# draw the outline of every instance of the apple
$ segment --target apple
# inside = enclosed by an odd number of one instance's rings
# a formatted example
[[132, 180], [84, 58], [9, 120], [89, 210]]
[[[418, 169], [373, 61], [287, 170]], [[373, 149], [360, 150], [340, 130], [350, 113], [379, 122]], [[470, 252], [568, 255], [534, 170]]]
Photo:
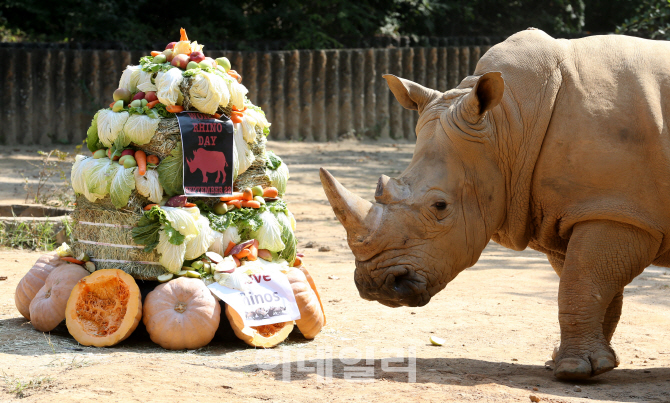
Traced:
[[168, 43], [168, 44], [165, 49], [173, 49], [174, 47], [177, 43], [178, 42], [172, 42]]
[[138, 100], [134, 100], [130, 103], [130, 107], [141, 107], [142, 105], [141, 100], [137, 99]]
[[194, 69], [200, 67], [200, 66], [197, 62], [193, 61], [189, 61], [186, 68], [187, 70], [192, 69]]
[[231, 64], [228, 58], [224, 57], [221, 57], [216, 59], [216, 63], [224, 68], [226, 73], [231, 69]]
[[113, 96], [114, 101], [120, 101], [118, 100], [125, 101], [126, 103], [130, 102], [131, 98], [131, 94], [129, 90], [124, 88], [118, 88], [118, 89], [114, 91]]
[[119, 155], [115, 155], [112, 159], [111, 157], [111, 153], [112, 151], [110, 147], [107, 151], [107, 155], [109, 159], [110, 158], [114, 161], [115, 161], [119, 160], [121, 156]]
[[162, 54], [166, 56], [166, 60], [167, 62], [171, 62], [173, 60], [174, 54], [172, 50], [171, 49], [167, 49], [163, 51]]
[[123, 100], [119, 100], [115, 102], [112, 108], [112, 111], [115, 112], [119, 112], [123, 110], [124, 106], [124, 102]]
[[143, 92], [138, 92], [132, 97], [132, 101], [140, 99], [138, 100], [140, 100], [145, 98], [146, 94]]
[[96, 151], [93, 154], [93, 158], [96, 159], [100, 159], [105, 157], [107, 153], [105, 149], [100, 149]]
[[144, 99], [148, 102], [152, 102], [158, 99], [155, 91], [149, 91], [145, 93]]
[[171, 63], [172, 65], [181, 69], [184, 70], [186, 69], [189, 62], [189, 56], [184, 54], [175, 55]]
[[211, 68], [215, 68], [217, 64], [217, 62], [213, 59], [211, 57], [207, 57], [203, 60], [207, 62], [208, 62]]
[[163, 54], [157, 54], [153, 59], [153, 63], [160, 64], [166, 63], [167, 61], [167, 56]]
[[203, 52], [199, 51], [195, 51], [197, 52], [192, 52], [190, 55], [190, 60], [195, 62], [198, 63], [204, 60], [205, 60], [205, 56]]
[[125, 149], [121, 154], [121, 156], [130, 155], [134, 155], [135, 151], [131, 149]]

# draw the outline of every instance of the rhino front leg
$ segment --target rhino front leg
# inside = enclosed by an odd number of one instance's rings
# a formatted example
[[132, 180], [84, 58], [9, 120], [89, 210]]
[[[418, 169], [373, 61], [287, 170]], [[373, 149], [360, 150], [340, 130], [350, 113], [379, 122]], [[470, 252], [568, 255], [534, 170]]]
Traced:
[[652, 261], [661, 243], [645, 231], [631, 225], [610, 221], [588, 221], [574, 225], [561, 274], [558, 299], [561, 334], [561, 345], [555, 357], [555, 376], [560, 379], [585, 379], [611, 370], [618, 365], [616, 355], [609, 344], [621, 311], [623, 288], [645, 269]]

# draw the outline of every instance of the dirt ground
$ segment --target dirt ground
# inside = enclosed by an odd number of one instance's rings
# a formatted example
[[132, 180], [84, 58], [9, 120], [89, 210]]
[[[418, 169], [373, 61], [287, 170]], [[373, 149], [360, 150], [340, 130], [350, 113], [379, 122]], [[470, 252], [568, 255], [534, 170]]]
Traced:
[[[62, 329], [43, 335], [22, 318], [14, 306], [14, 289], [40, 253], [9, 250], [0, 251], [0, 275], [8, 278], [0, 282], [0, 401], [53, 402], [69, 401], [149, 402], [269, 401], [302, 402], [329, 401], [396, 402], [529, 401], [532, 394], [544, 402], [582, 402], [588, 400], [627, 402], [670, 402], [670, 270], [651, 266], [626, 289], [622, 319], [612, 342], [622, 361], [619, 369], [579, 384], [556, 381], [552, 375], [550, 355], [559, 338], [556, 301], [559, 280], [543, 255], [533, 251], [515, 252], [491, 243], [476, 266], [463, 272], [424, 308], [390, 308], [360, 299], [353, 281], [353, 257], [346, 244], [344, 229], [339, 225], [319, 184], [318, 167], [327, 167], [346, 187], [371, 200], [379, 174], [397, 175], [411, 160], [413, 144], [367, 144], [352, 142], [317, 144], [271, 142], [270, 147], [288, 163], [291, 174], [287, 198], [298, 222], [299, 249], [307, 255], [304, 259], [319, 287], [329, 321], [325, 330], [313, 341], [307, 341], [297, 332], [274, 350], [255, 350], [233, 339], [224, 328], [209, 346], [195, 351], [166, 351], [146, 339], [139, 330], [132, 338], [113, 348], [82, 347]], [[23, 202], [22, 181], [16, 170], [25, 168], [35, 149], [0, 149], [0, 197], [3, 203]], [[441, 348], [429, 344], [431, 334], [447, 339]], [[414, 366], [414, 375], [398, 371]], [[331, 250], [320, 252], [318, 247], [327, 247]]]

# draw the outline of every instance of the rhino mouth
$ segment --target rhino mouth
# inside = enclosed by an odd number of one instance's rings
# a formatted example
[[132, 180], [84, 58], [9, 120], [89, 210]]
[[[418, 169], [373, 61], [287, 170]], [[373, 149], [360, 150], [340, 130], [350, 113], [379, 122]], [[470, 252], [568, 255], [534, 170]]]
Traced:
[[398, 307], [402, 306], [415, 307], [425, 306], [430, 300], [431, 296], [427, 289], [426, 279], [415, 272], [411, 267], [403, 266], [393, 266], [381, 269], [376, 269], [374, 278], [369, 274], [373, 271], [366, 268], [366, 262], [356, 261], [356, 269], [354, 275], [355, 283], [359, 291], [360, 296], [364, 299], [372, 301], [377, 301], [382, 304], [391, 307]]

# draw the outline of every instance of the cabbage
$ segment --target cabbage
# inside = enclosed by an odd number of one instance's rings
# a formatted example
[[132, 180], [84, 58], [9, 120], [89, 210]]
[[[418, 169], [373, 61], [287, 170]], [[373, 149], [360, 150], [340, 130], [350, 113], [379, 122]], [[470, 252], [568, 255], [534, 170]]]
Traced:
[[280, 252], [286, 247], [282, 240], [282, 229], [281, 225], [275, 216], [269, 211], [265, 211], [258, 216], [263, 221], [263, 225], [256, 231], [252, 233], [252, 238], [259, 240], [259, 249], [267, 249], [273, 252]]
[[129, 117], [128, 112], [114, 112], [108, 109], [99, 110], [97, 121], [99, 141], [106, 147], [110, 148], [117, 138], [123, 131], [124, 126]]
[[102, 158], [100, 159], [94, 159], [86, 168], [85, 178], [86, 186], [91, 197], [87, 196], [87, 199], [92, 202], [96, 201], [98, 198], [102, 198], [109, 193], [110, 186], [112, 177], [110, 171], [113, 165], [120, 166], [108, 158]]
[[256, 121], [258, 126], [263, 130], [270, 127], [271, 125], [260, 108], [252, 104], [247, 106], [248, 109], [244, 112], [245, 116], [251, 116]]
[[291, 224], [291, 228], [295, 233], [296, 227], [296, 221], [294, 216], [289, 210], [288, 213]]
[[138, 169], [135, 167], [131, 168], [127, 168], [115, 163], [111, 169], [115, 169], [114, 175], [112, 179], [109, 191], [112, 203], [116, 208], [120, 209], [127, 206], [130, 196], [135, 187], [135, 180], [134, 171]]
[[143, 145], [150, 142], [156, 131], [160, 122], [160, 118], [152, 118], [146, 115], [131, 115], [125, 123], [123, 131], [129, 142], [132, 142], [138, 145]]
[[182, 147], [181, 142], [178, 142], [176, 147], [170, 152], [170, 155], [163, 159], [157, 168], [160, 182], [167, 195], [171, 196], [183, 194], [183, 170]]
[[208, 250], [214, 241], [213, 232], [209, 225], [209, 220], [203, 216], [199, 216], [197, 222], [199, 230], [199, 234], [185, 242], [186, 246], [185, 257], [187, 259], [196, 259]]
[[292, 265], [295, 260], [297, 251], [297, 240], [293, 232], [292, 226], [292, 222], [287, 212], [283, 211], [278, 211], [276, 217], [281, 226], [282, 230], [281, 237], [282, 241], [285, 245], [285, 248], [280, 252], [280, 257], [285, 259]]
[[288, 168], [286, 164], [282, 162], [275, 170], [269, 167], [266, 168], [266, 174], [270, 180], [272, 186], [277, 188], [279, 195], [281, 196], [285, 193], [286, 189], [287, 182], [289, 178], [289, 172]]
[[87, 189], [85, 181], [84, 169], [82, 169], [82, 166], [86, 166], [93, 161], [93, 158], [90, 158], [83, 155], [76, 155], [74, 163], [71, 170], [71, 185], [75, 193], [82, 194], [86, 193]]
[[192, 214], [182, 208], [172, 207], [162, 207], [162, 210], [166, 213], [166, 217], [173, 228], [186, 237], [186, 241], [196, 236], [199, 232], [198, 225]]
[[157, 94], [158, 100], [163, 104], [169, 106], [176, 105], [180, 94], [179, 86], [183, 79], [182, 71], [179, 69], [171, 69], [164, 73], [159, 73], [155, 81], [158, 89]]
[[217, 75], [205, 72], [194, 76], [191, 87], [189, 91], [191, 104], [200, 111], [211, 115], [215, 114], [220, 105], [228, 105], [227, 101], [223, 104], [224, 100], [229, 96], [228, 91], [222, 79]]
[[230, 93], [231, 101], [233, 105], [239, 110], [244, 110], [244, 100], [245, 96], [248, 92], [248, 89], [243, 85], [239, 83], [234, 79], [228, 82], [228, 86]]
[[137, 85], [137, 89], [142, 92], [153, 91], [157, 91], [156, 86], [152, 82], [153, 72], [147, 72], [140, 70]]
[[248, 144], [244, 139], [241, 124], [236, 124], [234, 127], [234, 138], [233, 159], [233, 179], [245, 172], [252, 164], [255, 160], [255, 157]]
[[141, 66], [130, 66], [129, 64], [123, 72], [120, 80], [118, 88], [124, 88], [128, 90], [132, 93], [137, 92], [137, 87], [139, 76]]
[[235, 225], [230, 225], [223, 233], [214, 230], [212, 231], [213, 241], [209, 248], [210, 251], [213, 251], [223, 256], [230, 242], [237, 244], [241, 242], [241, 238], [238, 230]]
[[161, 230], [159, 233], [159, 242], [156, 248], [160, 254], [159, 263], [170, 272], [175, 274], [179, 272], [183, 266], [185, 252], [186, 250], [186, 242], [179, 245], [175, 245], [169, 242], [169, 237], [166, 232]]
[[139, 194], [145, 197], [155, 203], [160, 203], [163, 197], [163, 189], [159, 182], [158, 173], [152, 169], [148, 169], [145, 175], [140, 175], [138, 169], [134, 172], [136, 188]]
[[[228, 288], [237, 290], [245, 292], [249, 289], [249, 285], [252, 281], [246, 271], [241, 268], [238, 268], [232, 273], [215, 272], [214, 276], [214, 280], [218, 282], [221, 285]], [[229, 263], [225, 260], [232, 257], [229, 256], [222, 262], [216, 265], [223, 265]]]
[[247, 143], [252, 144], [256, 142], [256, 138], [257, 134], [255, 128], [257, 123], [253, 116], [245, 113], [240, 124], [240, 126], [242, 129], [244, 139]]

